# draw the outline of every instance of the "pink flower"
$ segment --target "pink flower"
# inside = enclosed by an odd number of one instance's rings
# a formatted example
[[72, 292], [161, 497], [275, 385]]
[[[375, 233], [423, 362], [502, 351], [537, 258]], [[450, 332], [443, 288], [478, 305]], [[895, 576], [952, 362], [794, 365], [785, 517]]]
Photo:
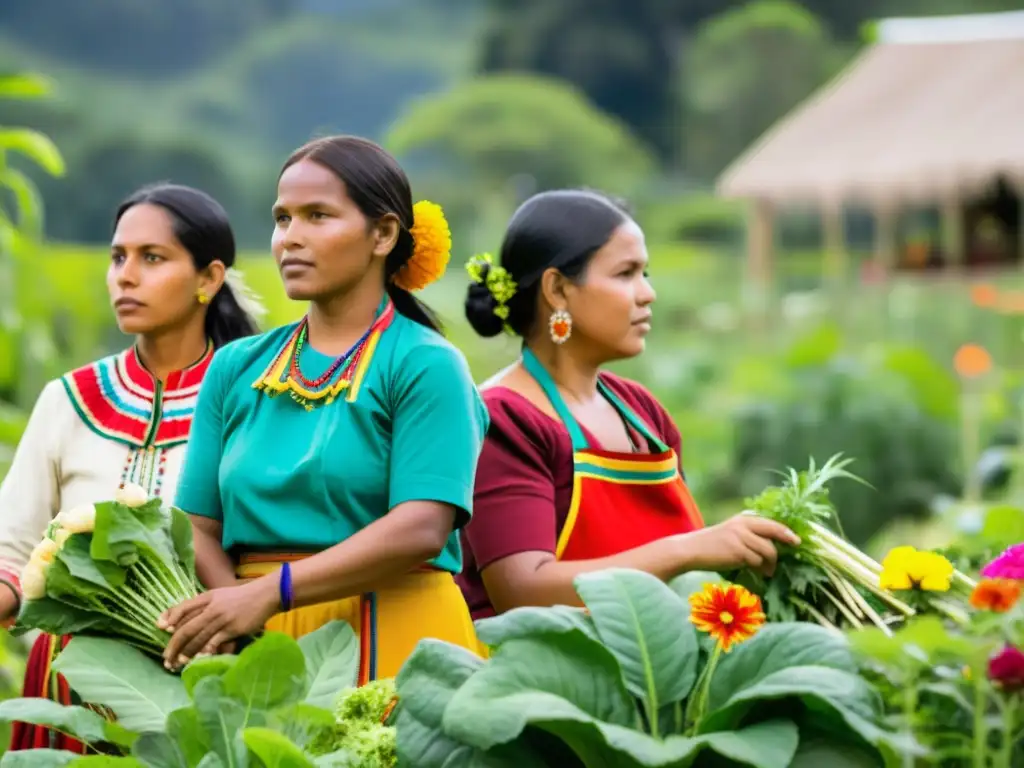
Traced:
[[986, 578], [1007, 579], [1024, 581], [1024, 542], [1009, 547], [1000, 555], [982, 569], [981, 575]]
[[1024, 689], [1024, 652], [1013, 646], [1008, 645], [989, 659], [988, 677], [1004, 691], [1012, 692]]

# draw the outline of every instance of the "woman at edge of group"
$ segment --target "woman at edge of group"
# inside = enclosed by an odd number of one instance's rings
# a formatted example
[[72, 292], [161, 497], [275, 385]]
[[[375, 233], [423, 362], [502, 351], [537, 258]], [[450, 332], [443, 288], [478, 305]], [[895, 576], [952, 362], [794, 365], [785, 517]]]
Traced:
[[211, 590], [168, 611], [159, 624], [174, 633], [164, 658], [170, 668], [266, 628], [298, 638], [333, 620], [347, 620], [360, 638], [359, 684], [394, 675], [422, 637], [438, 638], [474, 650], [478, 647], [469, 611], [452, 576], [462, 568], [457, 530], [469, 519], [476, 465], [488, 417], [463, 355], [443, 337], [430, 312], [411, 295], [442, 275], [449, 259], [450, 233], [439, 207], [426, 201], [413, 205], [408, 179], [394, 158], [374, 143], [354, 136], [320, 138], [298, 149], [285, 163], [279, 177], [272, 248], [289, 298], [311, 302], [303, 320], [228, 347], [215, 359], [201, 393], [176, 504], [193, 516], [199, 578]]
[[[235, 261], [234, 237], [224, 209], [205, 193], [182, 185], [160, 184], [137, 190], [116, 211], [107, 286], [121, 332], [137, 337], [133, 347], [71, 372], [45, 386], [38, 399], [0, 491], [0, 619], [10, 622], [19, 610], [22, 589], [19, 576], [49, 523], [63, 510], [109, 498], [127, 483], [136, 483], [156, 497], [174, 493], [200, 383], [218, 346], [258, 331], [251, 313], [260, 311], [231, 269]], [[29, 653], [23, 696], [51, 698], [66, 705], [73, 701], [65, 679], [50, 672], [51, 661], [70, 639], [41, 634]], [[50, 747], [84, 753], [83, 744], [41, 726], [14, 723], [10, 751]]]
[[622, 205], [592, 191], [560, 190], [537, 194], [522, 204], [508, 226], [497, 265], [488, 254], [467, 263], [471, 278], [466, 300], [466, 317], [480, 336], [493, 337], [505, 330], [523, 339], [522, 358], [480, 387], [491, 418], [476, 477], [473, 518], [462, 533], [466, 565], [459, 581], [475, 619], [523, 606], [580, 605], [572, 580], [579, 574], [614, 567], [637, 568], [666, 580], [687, 570], [714, 570], [747, 565], [771, 571], [776, 559], [775, 541], [795, 543], [798, 538], [784, 525], [743, 514], [707, 528], [686, 485], [680, 459], [680, 433], [667, 412], [642, 385], [603, 370], [605, 363], [642, 354], [656, 296], [647, 276], [648, 258], [642, 231]]

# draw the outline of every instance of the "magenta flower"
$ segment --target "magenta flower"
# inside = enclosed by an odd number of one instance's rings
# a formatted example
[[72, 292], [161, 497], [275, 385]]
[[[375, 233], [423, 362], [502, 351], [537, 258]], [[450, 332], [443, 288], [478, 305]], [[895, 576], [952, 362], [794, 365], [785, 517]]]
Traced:
[[1024, 580], [1024, 542], [1010, 547], [982, 569], [981, 575], [986, 578], [1017, 580]]
[[988, 677], [1004, 691], [1013, 692], [1024, 689], [1024, 652], [1013, 646], [1008, 645], [989, 659]]

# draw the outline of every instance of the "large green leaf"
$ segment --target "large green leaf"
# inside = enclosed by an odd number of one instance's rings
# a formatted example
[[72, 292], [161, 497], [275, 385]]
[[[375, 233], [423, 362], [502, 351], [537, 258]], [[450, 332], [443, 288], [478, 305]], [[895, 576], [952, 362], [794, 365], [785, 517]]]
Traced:
[[688, 618], [688, 607], [681, 598], [659, 579], [643, 572], [624, 569], [609, 569], [578, 576], [575, 581], [576, 590], [587, 607], [602, 642], [619, 663], [629, 692], [646, 702], [646, 711], [653, 719], [661, 706], [687, 698], [696, 680], [699, 655], [697, 632]]
[[220, 654], [195, 658], [182, 670], [181, 677], [187, 692], [190, 696], [194, 694], [194, 690], [199, 681], [210, 676], [222, 677], [238, 662], [238, 656], [231, 654]]
[[65, 706], [49, 699], [37, 698], [19, 698], [0, 702], [0, 720], [7, 722], [19, 721], [48, 727], [74, 737], [81, 741], [94, 745], [103, 742], [115, 743], [121, 746], [130, 746], [135, 739], [135, 735], [113, 728], [107, 720], [91, 710], [78, 706]]
[[121, 726], [136, 731], [162, 731], [169, 713], [189, 704], [189, 699], [181, 680], [135, 649], [117, 641], [97, 638], [79, 637], [73, 639], [54, 662], [54, 670], [64, 675], [72, 689], [86, 702], [101, 703], [115, 713]]
[[484, 749], [516, 740], [535, 717], [547, 721], [562, 718], [570, 722], [599, 722], [630, 728], [635, 727], [639, 720], [637, 709], [623, 682], [617, 661], [604, 647], [578, 632], [512, 640], [503, 643], [486, 665], [469, 678], [454, 694], [444, 713], [443, 730], [459, 741]]
[[190, 767], [198, 765], [206, 755], [211, 754], [212, 740], [202, 726], [197, 709], [193, 705], [171, 712], [167, 719], [166, 733], [180, 749]]
[[802, 740], [789, 768], [879, 768], [878, 753], [847, 743], [835, 743], [818, 739]]
[[0, 760], [0, 768], [57, 768], [68, 765], [79, 756], [66, 750], [45, 749], [25, 750], [6, 752]]
[[315, 768], [314, 763], [309, 760], [298, 747], [282, 734], [266, 728], [248, 728], [242, 731], [242, 739], [248, 748], [261, 762], [265, 768]]
[[[57, 635], [71, 634], [75, 635], [91, 630], [113, 629], [115, 625], [106, 617], [83, 607], [49, 597], [37, 600], [23, 601], [12, 635], [19, 636], [35, 629]], [[57, 566], [51, 566], [48, 574], [48, 578], [57, 572]]]
[[727, 700], [709, 708], [708, 714], [701, 725], [701, 731], [725, 730], [736, 726], [755, 703], [771, 701], [793, 697], [815, 708], [842, 708], [870, 721], [879, 716], [881, 711], [881, 701], [877, 692], [859, 675], [827, 667], [809, 665], [780, 669], [736, 690]]
[[305, 698], [306, 703], [326, 709], [332, 709], [340, 692], [357, 684], [360, 653], [358, 639], [350, 625], [344, 621], [333, 621], [299, 639], [298, 644], [305, 658], [306, 681], [308, 686]]
[[724, 705], [730, 698], [782, 669], [807, 665], [837, 669], [856, 673], [856, 663], [846, 639], [833, 631], [814, 624], [799, 622], [764, 625], [752, 638], [736, 646], [727, 654], [723, 654], [714, 672], [709, 693], [708, 711], [713, 711]]
[[882, 715], [882, 702], [877, 692], [858, 674], [823, 666], [807, 665], [780, 669], [756, 680], [753, 684], [739, 688], [728, 700], [712, 711], [699, 724], [700, 732], [722, 731], [737, 727], [756, 704], [789, 699], [801, 702], [805, 713], [800, 725], [809, 724], [828, 732], [850, 734], [850, 740], [858, 739], [879, 748], [887, 744], [899, 749], [917, 750], [915, 745], [879, 726]]
[[422, 640], [402, 667], [396, 679], [397, 690], [401, 703], [396, 720], [397, 744], [400, 763], [418, 768], [523, 768], [527, 766], [543, 767], [548, 764], [543, 757], [515, 744], [484, 752], [454, 739], [442, 731], [443, 715], [456, 690], [485, 665], [477, 655], [457, 646], [430, 639]]
[[173, 506], [169, 509], [170, 519], [170, 534], [173, 545], [178, 558], [188, 574], [193, 574], [195, 570], [195, 555], [192, 525], [189, 516], [183, 511]]
[[126, 582], [126, 574], [123, 568], [113, 563], [94, 559], [90, 552], [91, 543], [90, 537], [83, 535], [73, 535], [65, 543], [56, 556], [58, 560], [64, 563], [72, 577], [102, 590], [115, 590]]
[[194, 705], [200, 725], [210, 740], [210, 749], [227, 765], [233, 768], [244, 768], [248, 762], [248, 751], [242, 739], [242, 732], [249, 727], [261, 727], [265, 725], [265, 713], [226, 695], [225, 686], [221, 678], [210, 676], [199, 681], [194, 692], [195, 701]]
[[478, 638], [488, 646], [495, 647], [508, 640], [548, 633], [558, 634], [567, 632], [580, 631], [596, 640], [600, 639], [592, 621], [584, 609], [567, 606], [554, 606], [550, 607], [524, 607], [513, 609], [497, 616], [479, 620], [474, 624]]
[[63, 176], [65, 172], [65, 166], [63, 158], [58, 148], [45, 134], [29, 129], [0, 129], [0, 149], [18, 152], [26, 156], [52, 176]]
[[286, 634], [278, 632], [267, 632], [241, 653], [236, 664], [223, 675], [224, 688], [227, 694], [248, 706], [265, 709], [297, 702], [304, 694], [306, 678], [306, 660], [298, 643]]
[[668, 582], [668, 587], [681, 598], [686, 605], [686, 612], [689, 616], [689, 597], [693, 594], [701, 592], [706, 584], [712, 583], [716, 584], [724, 582], [722, 576], [716, 572], [696, 571], [689, 571], [674, 578]]
[[196, 763], [190, 764], [183, 750], [169, 734], [160, 732], [150, 732], [141, 735], [137, 742], [132, 746], [132, 755], [149, 768], [188, 768]]
[[333, 711], [322, 708], [303, 702], [276, 709], [268, 715], [268, 722], [273, 729], [285, 736], [298, 746], [304, 748], [310, 744], [317, 736], [325, 730], [335, 726], [337, 721]]
[[140, 557], [149, 556], [156, 563], [166, 563], [177, 559], [177, 554], [170, 536], [170, 525], [158, 499], [153, 499], [140, 507], [132, 508], [113, 502], [103, 502], [95, 504], [96, 516], [90, 551], [92, 557], [97, 560], [115, 562], [122, 566], [133, 565]]

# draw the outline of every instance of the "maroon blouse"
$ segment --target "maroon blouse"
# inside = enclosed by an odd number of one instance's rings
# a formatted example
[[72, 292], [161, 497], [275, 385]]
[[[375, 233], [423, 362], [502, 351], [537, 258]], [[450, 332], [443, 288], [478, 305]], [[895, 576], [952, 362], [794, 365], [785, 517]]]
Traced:
[[[490, 425], [478, 463], [472, 517], [461, 533], [464, 563], [462, 572], [457, 579], [474, 619], [495, 615], [479, 572], [493, 562], [517, 553], [532, 551], [555, 552], [558, 538], [568, 515], [573, 485], [573, 454], [570, 436], [564, 425], [539, 409], [525, 397], [505, 387], [496, 386], [482, 392], [490, 417]], [[669, 415], [649, 391], [636, 382], [605, 372], [600, 375], [609, 389], [637, 414], [665, 444], [681, 455], [680, 433]], [[590, 446], [599, 445], [592, 434], [581, 426]]]

